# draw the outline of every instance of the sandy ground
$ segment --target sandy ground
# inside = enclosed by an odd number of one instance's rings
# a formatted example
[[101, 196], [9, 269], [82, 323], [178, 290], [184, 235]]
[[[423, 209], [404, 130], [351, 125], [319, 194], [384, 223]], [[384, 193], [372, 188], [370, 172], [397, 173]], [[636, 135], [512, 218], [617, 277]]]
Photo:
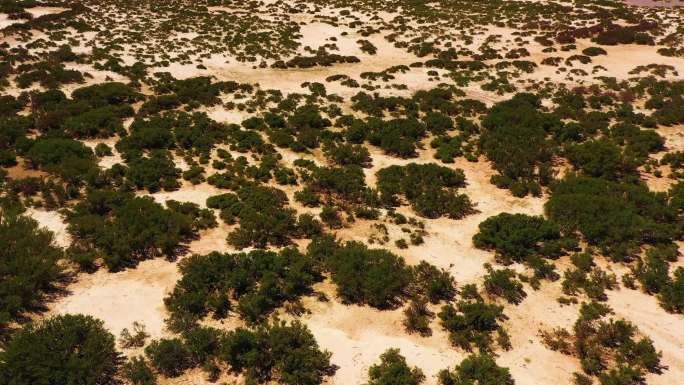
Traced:
[[166, 313], [163, 303], [163, 299], [168, 292], [172, 290], [179, 276], [176, 264], [162, 259], [155, 259], [141, 262], [136, 269], [131, 269], [116, 273], [109, 273], [104, 268], [93, 274], [81, 274], [77, 277], [76, 282], [69, 287], [70, 294], [54, 304], [51, 313], [56, 314], [77, 313], [88, 314], [103, 320], [105, 324], [117, 337], [123, 328], [131, 328], [133, 322], [142, 322], [145, 326], [148, 333], [154, 338], [160, 338], [164, 333], [164, 320]]

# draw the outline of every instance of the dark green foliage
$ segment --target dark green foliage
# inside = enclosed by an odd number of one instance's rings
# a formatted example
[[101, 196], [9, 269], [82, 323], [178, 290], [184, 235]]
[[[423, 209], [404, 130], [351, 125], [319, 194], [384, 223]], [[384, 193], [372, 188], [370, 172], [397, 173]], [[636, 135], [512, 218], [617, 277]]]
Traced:
[[562, 125], [561, 121], [553, 115], [541, 112], [541, 101], [537, 96], [529, 94], [518, 94], [511, 99], [500, 103], [492, 107], [482, 122], [483, 131], [480, 138], [480, 149], [493, 162], [495, 170], [501, 173], [499, 177], [492, 180], [497, 186], [513, 189], [515, 195], [522, 196], [527, 195], [528, 191], [537, 189], [539, 184], [544, 185], [549, 182], [548, 177], [545, 173], [554, 150], [546, 136], [551, 132], [558, 130]]
[[438, 377], [441, 385], [513, 385], [514, 381], [510, 373], [508, 368], [498, 366], [493, 357], [487, 354], [480, 354], [478, 355], [471, 355], [466, 358], [451, 371], [445, 369], [440, 372]]
[[227, 223], [232, 224], [238, 221], [240, 226], [228, 235], [228, 241], [237, 247], [245, 247], [252, 246], [263, 248], [269, 244], [278, 246], [287, 245], [290, 241], [290, 237], [296, 235], [297, 231], [295, 211], [286, 207], [287, 198], [284, 192], [278, 189], [249, 183], [245, 183], [238, 189], [236, 194], [228, 193], [212, 197], [207, 200], [207, 207], [221, 209], [221, 218]]
[[473, 238], [473, 243], [477, 248], [493, 250], [497, 253], [497, 258], [505, 262], [513, 261], [526, 263], [536, 270], [539, 277], [554, 278], [553, 267], [540, 258], [556, 259], [575, 247], [578, 243], [575, 239], [563, 236], [558, 225], [540, 216], [530, 216], [523, 214], [515, 214], [503, 213], [486, 220], [479, 225], [479, 231]]
[[4, 352], [0, 353], [0, 382], [4, 384], [21, 385], [70, 385], [74, 384], [93, 385], [101, 385], [116, 384], [116, 376], [120, 360], [119, 354], [115, 348], [114, 336], [105, 329], [102, 322], [89, 316], [79, 315], [63, 315], [47, 319], [43, 321], [27, 325], [12, 338]]
[[516, 278], [516, 273], [510, 269], [493, 270], [491, 266], [487, 266], [488, 270], [488, 274], [484, 278], [484, 287], [488, 294], [494, 296], [503, 298], [510, 303], [517, 304], [521, 302], [526, 295], [522, 285]]
[[418, 333], [422, 336], [429, 336], [433, 333], [430, 327], [430, 322], [434, 317], [434, 313], [427, 308], [427, 300], [419, 298], [420, 299], [412, 299], [408, 306], [404, 311], [404, 318], [403, 323], [405, 328], [408, 333]]
[[636, 165], [624, 157], [620, 148], [613, 143], [604, 139], [591, 141], [580, 144], [571, 146], [566, 149], [566, 155], [575, 168], [585, 175], [593, 177], [600, 177], [608, 179], [615, 180], [627, 175], [633, 175], [636, 171]]
[[325, 194], [330, 197], [338, 198], [350, 202], [358, 202], [366, 190], [365, 178], [362, 167], [355, 165], [349, 165], [341, 167], [318, 167], [314, 169], [307, 183], [307, 190], [321, 194]]
[[593, 257], [590, 253], [579, 253], [571, 256], [571, 260], [575, 268], [566, 270], [563, 275], [562, 288], [565, 295], [577, 295], [581, 290], [591, 299], [597, 301], [603, 301], [607, 299], [605, 291], [614, 289], [617, 285], [617, 280], [614, 274], [609, 274], [599, 268], [594, 266]]
[[255, 383], [262, 384], [271, 381], [288, 385], [319, 385], [326, 376], [330, 374], [330, 353], [320, 350], [314, 337], [306, 326], [297, 320], [288, 325], [284, 322], [261, 326], [253, 330], [238, 328], [227, 333], [221, 342], [220, 358], [227, 363], [233, 372], [245, 374], [247, 383]]
[[195, 217], [164, 208], [149, 197], [135, 197], [131, 194], [104, 190], [96, 190], [90, 192], [84, 199], [67, 212], [68, 231], [74, 239], [76, 245], [80, 245], [86, 249], [96, 251], [97, 255], [103, 258], [106, 265], [113, 271], [135, 264], [140, 260], [159, 255], [173, 256], [179, 244], [193, 235], [193, 224]]
[[441, 301], [450, 301], [456, 296], [456, 284], [453, 278], [448, 271], [436, 267], [422, 260], [417, 266], [413, 267], [413, 283], [411, 289], [411, 293], [413, 297], [421, 296], [425, 296], [431, 303], [436, 304]]
[[0, 244], [4, 246], [0, 247], [0, 335], [4, 334], [5, 329], [10, 322], [14, 321], [25, 312], [29, 311], [41, 303], [45, 293], [51, 289], [53, 284], [60, 274], [61, 270], [57, 263], [63, 255], [63, 251], [54, 244], [52, 232], [39, 228], [37, 221], [0, 208]]
[[460, 219], [473, 211], [472, 203], [466, 195], [457, 193], [458, 188], [465, 186], [465, 177], [463, 171], [459, 169], [455, 170], [435, 164], [418, 164], [412, 163], [405, 166], [391, 166], [377, 171], [378, 182], [377, 183], [381, 202], [387, 206], [393, 207], [399, 205], [399, 195], [403, 195], [411, 203], [412, 207], [419, 215], [430, 218], [436, 218], [444, 216], [454, 219]]
[[157, 370], [165, 376], [170, 377], [176, 377], [183, 373], [184, 370], [190, 367], [190, 352], [180, 339], [176, 338], [172, 339], [165, 339], [152, 341], [145, 349], [146, 355]]
[[156, 385], [157, 383], [155, 374], [152, 371], [145, 359], [139, 356], [135, 356], [123, 364], [122, 371], [123, 376], [133, 385]]
[[311, 285], [321, 279], [316, 264], [307, 256], [299, 253], [293, 249], [286, 249], [278, 253], [267, 251], [255, 250], [249, 253], [231, 254], [212, 253], [204, 256], [194, 255], [182, 261], [179, 266], [182, 276], [170, 296], [165, 299], [165, 303], [171, 314], [170, 322], [173, 329], [182, 330], [204, 317], [211, 312], [215, 318], [225, 318], [229, 309], [236, 309], [243, 319], [251, 323], [258, 323], [286, 301], [294, 301], [311, 290]]
[[168, 191], [174, 190], [180, 187], [178, 179], [181, 174], [181, 170], [177, 168], [171, 155], [168, 151], [160, 150], [156, 150], [151, 152], [149, 157], [138, 157], [130, 161], [126, 173], [126, 177], [139, 189], [146, 189], [150, 192], [156, 192], [162, 189]]
[[332, 280], [337, 286], [337, 293], [344, 301], [349, 303], [364, 304], [381, 309], [394, 307], [400, 303], [406, 295], [407, 287], [411, 281], [411, 270], [406, 265], [403, 259], [386, 250], [380, 249], [369, 249], [364, 244], [356, 242], [348, 242], [342, 245], [326, 242], [327, 238], [322, 238], [314, 241], [309, 247], [309, 254], [314, 258], [322, 260], [327, 270], [331, 272]]
[[550, 219], [558, 223], [565, 232], [579, 231], [590, 244], [600, 246], [609, 254], [616, 257], [620, 254], [627, 258], [643, 244], [668, 244], [677, 237], [679, 231], [675, 225], [677, 212], [668, 206], [667, 197], [664, 193], [656, 193], [649, 191], [646, 185], [619, 183], [597, 178], [578, 176], [571, 174], [552, 186], [552, 195], [544, 207]]
[[368, 370], [369, 381], [365, 385], [418, 385], [424, 381], [425, 376], [421, 370], [416, 367], [412, 368], [408, 366], [406, 360], [400, 353], [399, 349], [389, 349], [380, 356], [380, 363], [372, 365]]
[[416, 153], [417, 142], [425, 136], [426, 128], [423, 123], [414, 118], [387, 120], [382, 120], [374, 118], [365, 123], [365, 128], [368, 132], [367, 137], [370, 143], [381, 148], [390, 154], [405, 158], [414, 157]]
[[662, 288], [659, 297], [660, 302], [662, 307], [671, 312], [680, 313], [684, 312], [684, 267], [678, 267], [674, 272], [674, 277], [666, 286]]
[[454, 305], [450, 304], [444, 306], [438, 315], [441, 321], [442, 327], [449, 332], [449, 339], [452, 344], [468, 351], [472, 350], [475, 345], [481, 353], [491, 351], [493, 343], [493, 333], [502, 329], [498, 322], [504, 318], [503, 307], [493, 304], [487, 304], [480, 297], [475, 299], [461, 300]]
[[[574, 336], [562, 328], [549, 333], [544, 333], [544, 342], [551, 348], [567, 354], [573, 354], [578, 356], [585, 374], [598, 377], [602, 384], [633, 384], [640, 383], [643, 379], [643, 375], [647, 372], [655, 373], [661, 369], [660, 362], [661, 353], [657, 351], [648, 337], [639, 338], [637, 328], [628, 321], [621, 319], [605, 319], [611, 312], [610, 308], [595, 302], [581, 304], [580, 315], [573, 328]], [[621, 382], [626, 378], [631, 378], [626, 382]]]
[[340, 166], [355, 165], [364, 167], [369, 165], [371, 160], [369, 151], [366, 147], [359, 145], [343, 143], [344, 144], [338, 144], [334, 142], [324, 144], [323, 151], [327, 158], [334, 163]]
[[80, 142], [71, 139], [61, 138], [46, 138], [40, 137], [35, 141], [26, 154], [27, 159], [30, 161], [31, 165], [58, 176], [70, 183], [76, 184], [80, 184], [85, 176], [90, 173], [97, 172], [97, 166], [95, 162], [95, 157], [91, 149]]

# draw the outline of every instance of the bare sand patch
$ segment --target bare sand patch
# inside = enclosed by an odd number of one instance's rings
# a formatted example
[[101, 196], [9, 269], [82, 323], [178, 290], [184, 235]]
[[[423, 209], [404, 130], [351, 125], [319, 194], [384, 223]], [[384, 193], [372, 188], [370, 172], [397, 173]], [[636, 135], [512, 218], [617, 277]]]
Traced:
[[114, 335], [118, 336], [123, 328], [130, 328], [133, 322], [142, 322], [146, 327], [147, 332], [154, 338], [158, 338], [164, 335], [164, 319], [167, 314], [162, 300], [173, 288], [179, 277], [176, 264], [162, 259], [154, 259], [141, 262], [135, 269], [130, 269], [120, 272], [112, 273], [103, 268], [92, 274], [83, 273], [78, 276], [76, 282], [67, 288], [70, 292], [69, 296], [65, 297], [51, 305], [51, 314], [86, 314], [103, 320], [107, 328], [111, 330]]

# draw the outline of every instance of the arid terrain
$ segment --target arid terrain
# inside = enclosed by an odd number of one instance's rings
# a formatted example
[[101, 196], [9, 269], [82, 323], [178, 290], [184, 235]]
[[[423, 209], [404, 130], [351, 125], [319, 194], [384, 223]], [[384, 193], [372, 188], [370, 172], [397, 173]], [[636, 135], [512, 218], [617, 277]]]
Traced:
[[[671, 385], [684, 383], [684, 42], [684, 2], [628, 0], [525, 1], [399, 0], [282, 0], [0, 1], [0, 234], [0, 347], [0, 384], [123, 384], [454, 385]], [[89, 331], [53, 332], [59, 328], [91, 322]], [[49, 355], [34, 346], [65, 344]], [[69, 342], [100, 333], [100, 342]]]

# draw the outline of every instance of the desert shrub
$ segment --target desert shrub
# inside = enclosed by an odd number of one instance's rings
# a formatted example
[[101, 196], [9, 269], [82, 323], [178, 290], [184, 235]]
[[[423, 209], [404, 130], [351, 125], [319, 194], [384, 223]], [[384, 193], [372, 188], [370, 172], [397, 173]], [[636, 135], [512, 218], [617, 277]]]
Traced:
[[535, 270], [539, 277], [554, 278], [553, 267], [542, 259], [556, 259], [575, 247], [578, 243], [574, 238], [563, 236], [558, 225], [540, 216], [530, 216], [523, 214], [515, 214], [503, 213], [487, 219], [479, 225], [479, 231], [473, 238], [474, 245], [478, 248], [495, 251], [499, 260], [506, 262], [514, 261], [527, 264]]
[[497, 186], [512, 189], [517, 196], [525, 196], [530, 190], [534, 192], [539, 186], [549, 183], [548, 168], [554, 148], [547, 139], [548, 134], [558, 130], [562, 127], [562, 123], [555, 115], [541, 112], [541, 102], [538, 96], [530, 94], [518, 94], [511, 99], [498, 103], [492, 107], [482, 122], [483, 131], [480, 137], [479, 145], [483, 153], [493, 162], [495, 170], [501, 175], [492, 180]]
[[155, 375], [145, 359], [139, 356], [135, 356], [123, 364], [121, 370], [123, 377], [133, 385], [156, 385], [157, 383]]
[[578, 171], [585, 175], [593, 177], [599, 177], [614, 180], [627, 175], [634, 175], [636, 169], [635, 164], [624, 157], [620, 148], [609, 140], [601, 139], [600, 140], [590, 141], [580, 144], [570, 146], [564, 150], [568, 159]]
[[585, 293], [591, 299], [597, 301], [603, 301], [608, 299], [604, 291], [614, 289], [617, 285], [617, 280], [614, 274], [609, 274], [594, 265], [593, 256], [588, 253], [579, 253], [571, 256], [571, 260], [575, 268], [568, 269], [563, 273], [562, 289], [565, 295], [577, 295], [580, 291]]
[[[337, 293], [344, 301], [349, 303], [364, 304], [381, 309], [394, 307], [400, 303], [406, 295], [406, 289], [411, 281], [411, 270], [406, 265], [403, 259], [386, 250], [380, 249], [370, 249], [360, 242], [348, 242], [342, 246], [335, 243], [326, 243], [326, 237], [314, 241], [309, 247], [308, 254], [317, 259], [322, 260], [327, 270], [331, 272], [332, 280], [337, 286]], [[320, 249], [325, 245], [325, 249]]]
[[453, 304], [444, 305], [438, 315], [442, 326], [449, 334], [449, 339], [452, 344], [470, 352], [475, 346], [482, 352], [487, 352], [491, 350], [494, 344], [493, 337], [493, 333], [502, 330], [499, 322], [504, 318], [503, 307], [493, 304], [487, 304], [481, 298], [465, 299]]
[[307, 189], [318, 194], [324, 194], [331, 198], [338, 198], [350, 202], [358, 202], [362, 197], [366, 189], [365, 178], [362, 167], [356, 165], [350, 165], [341, 167], [318, 167], [314, 169], [307, 183]]
[[660, 368], [660, 359], [661, 353], [656, 351], [651, 340], [647, 337], [639, 337], [637, 328], [628, 321], [621, 319], [606, 318], [611, 312], [610, 307], [594, 302], [582, 304], [579, 317], [574, 325], [572, 334], [566, 330], [560, 329], [550, 332], [543, 332], [544, 341], [550, 348], [559, 350], [565, 354], [578, 355], [583, 370], [586, 375], [598, 377], [602, 384], [623, 383], [614, 381], [624, 377], [624, 373], [629, 373], [630, 380], [624, 383], [631, 384], [641, 382], [646, 372], [657, 372]]
[[192, 236], [194, 232], [193, 223], [195, 218], [163, 207], [149, 197], [136, 197], [132, 194], [105, 190], [93, 190], [85, 198], [67, 211], [66, 216], [69, 231], [75, 243], [89, 250], [95, 251], [97, 256], [102, 257], [110, 270], [116, 270], [136, 264], [140, 260], [159, 255], [173, 256], [180, 243]]
[[416, 367], [412, 368], [408, 366], [405, 358], [400, 353], [399, 349], [389, 349], [380, 355], [380, 362], [369, 367], [368, 372], [369, 381], [365, 385], [418, 385], [424, 381], [425, 376], [421, 370]]
[[111, 147], [110, 147], [105, 143], [99, 143], [95, 146], [94, 151], [97, 157], [111, 156], [113, 154], [112, 151]]
[[145, 349], [145, 354], [156, 369], [166, 377], [176, 377], [182, 374], [184, 370], [190, 367], [190, 354], [187, 348], [179, 338], [153, 340]]
[[63, 256], [63, 251], [55, 245], [53, 233], [39, 227], [36, 221], [28, 217], [11, 212], [12, 210], [0, 209], [0, 242], [3, 246], [0, 251], [0, 335], [4, 333], [6, 328], [10, 322], [16, 321], [19, 316], [29, 311], [43, 300], [45, 293], [52, 289], [61, 272], [58, 262]]
[[669, 207], [665, 193], [653, 193], [644, 185], [613, 182], [603, 179], [580, 176], [570, 174], [552, 186], [552, 194], [545, 206], [549, 218], [555, 222], [566, 232], [579, 231], [589, 243], [598, 246], [615, 258], [629, 258], [643, 244], [669, 244], [678, 234], [675, 224], [676, 220], [676, 211]]
[[119, 339], [120, 339], [120, 344], [122, 348], [131, 348], [136, 347], [138, 348], [144, 346], [146, 340], [150, 335], [146, 332], [144, 324], [137, 322], [133, 323], [132, 329], [132, 333], [128, 328], [124, 328], [121, 332]]
[[288, 385], [319, 385], [330, 372], [330, 353], [326, 351], [321, 351], [314, 337], [306, 326], [297, 320], [288, 325], [284, 322], [261, 326], [253, 330], [238, 328], [227, 333], [221, 341], [219, 357], [229, 365], [231, 371], [244, 374], [248, 383], [254, 383], [263, 384], [272, 381]]
[[659, 297], [660, 303], [662, 307], [671, 312], [680, 313], [684, 312], [684, 268], [678, 267], [674, 272], [674, 278], [666, 285], [662, 288]]
[[456, 170], [434, 164], [418, 164], [412, 163], [405, 166], [391, 166], [377, 171], [378, 182], [377, 183], [381, 202], [388, 206], [393, 207], [399, 205], [398, 195], [404, 195], [419, 215], [430, 218], [437, 218], [443, 216], [447, 216], [453, 219], [459, 219], [473, 211], [473, 205], [465, 194], [458, 194], [457, 190], [465, 185], [465, 177], [463, 171], [459, 169]]
[[149, 157], [137, 157], [129, 162], [126, 177], [139, 189], [146, 189], [150, 192], [156, 192], [163, 188], [166, 191], [175, 190], [181, 186], [178, 180], [181, 174], [181, 170], [175, 167], [175, 163], [171, 155], [168, 151], [160, 150], [156, 150], [151, 152]]
[[238, 222], [240, 226], [228, 235], [228, 242], [238, 247], [245, 247], [252, 246], [263, 248], [269, 244], [280, 246], [288, 244], [292, 236], [296, 235], [297, 231], [295, 212], [293, 209], [286, 207], [287, 198], [284, 192], [278, 189], [249, 183], [245, 183], [234, 193], [228, 193], [211, 197], [207, 201], [208, 207], [221, 210], [220, 216], [226, 223], [231, 224]]
[[39, 137], [32, 145], [26, 154], [26, 157], [32, 166], [56, 175], [71, 184], [80, 185], [88, 174], [97, 172], [97, 166], [95, 162], [95, 157], [91, 149], [80, 142], [72, 139], [52, 137]]
[[404, 311], [404, 316], [403, 325], [408, 333], [418, 333], [422, 336], [429, 336], [433, 333], [430, 327], [430, 322], [434, 317], [434, 313], [427, 308], [427, 300], [420, 298], [410, 300], [411, 301]]
[[448, 271], [436, 267], [422, 260], [420, 263], [412, 268], [413, 278], [413, 282], [410, 289], [412, 297], [425, 296], [431, 303], [436, 304], [441, 301], [450, 301], [456, 296], [456, 284], [453, 278]]
[[503, 298], [510, 303], [517, 304], [521, 302], [526, 295], [520, 282], [516, 278], [516, 273], [510, 269], [503, 269], [495, 270], [490, 267], [492, 266], [487, 266], [488, 273], [484, 278], [484, 287], [488, 294], [494, 296]]
[[477, 355], [471, 355], [467, 357], [451, 371], [446, 369], [441, 371], [438, 376], [441, 385], [513, 385], [514, 381], [508, 369], [497, 365], [493, 357], [487, 354], [481, 354]]
[[165, 303], [171, 314], [170, 321], [174, 329], [183, 330], [211, 312], [215, 318], [226, 318], [228, 309], [235, 309], [243, 319], [251, 323], [258, 323], [286, 301], [294, 301], [311, 290], [311, 285], [321, 279], [317, 265], [307, 256], [299, 253], [293, 249], [286, 249], [278, 253], [270, 251], [255, 250], [248, 253], [231, 254], [211, 253], [203, 256], [194, 255], [182, 261], [179, 266], [182, 277], [170, 295], [165, 299]]
[[333, 142], [326, 142], [323, 147], [323, 151], [327, 158], [338, 166], [356, 165], [364, 167], [369, 165], [371, 160], [369, 152], [367, 148], [361, 145], [349, 144], [346, 143], [340, 144]]
[[30, 324], [14, 335], [4, 351], [0, 355], [0, 382], [7, 384], [26, 385], [46, 384], [55, 385], [83, 384], [88, 385], [105, 385], [118, 383], [116, 377], [121, 358], [115, 348], [114, 337], [104, 327], [102, 321], [83, 315], [61, 315]]
[[582, 52], [583, 54], [589, 56], [593, 56], [606, 55], [607, 53], [603, 48], [597, 47], [586, 47]]

